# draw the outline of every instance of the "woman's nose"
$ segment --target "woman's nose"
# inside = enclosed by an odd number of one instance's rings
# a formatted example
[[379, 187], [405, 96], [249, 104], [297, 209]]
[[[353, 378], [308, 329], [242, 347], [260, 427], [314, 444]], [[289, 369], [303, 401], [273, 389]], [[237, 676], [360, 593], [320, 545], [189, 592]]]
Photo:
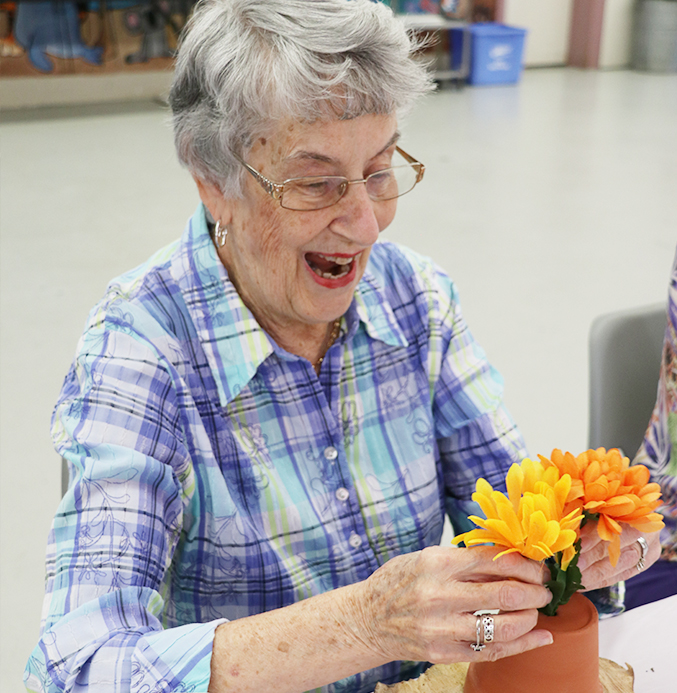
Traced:
[[351, 181], [344, 195], [335, 206], [341, 211], [333, 223], [334, 229], [354, 242], [366, 247], [375, 244], [381, 230], [375, 206], [381, 204], [372, 200], [367, 193], [365, 181]]

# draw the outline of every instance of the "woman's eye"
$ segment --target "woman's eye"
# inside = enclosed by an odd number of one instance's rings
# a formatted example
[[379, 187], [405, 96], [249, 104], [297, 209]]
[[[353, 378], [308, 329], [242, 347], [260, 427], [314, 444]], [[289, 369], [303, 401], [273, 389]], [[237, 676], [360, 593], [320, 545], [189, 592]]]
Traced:
[[392, 169], [387, 169], [385, 170], [376, 172], [370, 175], [370, 179], [376, 183], [387, 181], [391, 179], [393, 175]]
[[331, 181], [325, 180], [314, 180], [316, 181], [298, 182], [296, 184], [297, 191], [304, 195], [311, 196], [320, 196], [326, 194], [331, 191], [332, 187]]
[[387, 170], [380, 171], [370, 175], [368, 180], [369, 186], [373, 189], [389, 187], [394, 179], [394, 173], [392, 169], [385, 169]]

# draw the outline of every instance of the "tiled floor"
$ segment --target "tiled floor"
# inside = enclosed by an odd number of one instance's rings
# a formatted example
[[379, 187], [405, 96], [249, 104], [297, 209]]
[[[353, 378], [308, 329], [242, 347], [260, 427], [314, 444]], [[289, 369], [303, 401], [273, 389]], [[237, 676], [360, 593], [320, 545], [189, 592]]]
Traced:
[[[677, 76], [555, 69], [526, 71], [520, 86], [442, 91], [421, 104], [404, 125], [404, 147], [428, 166], [423, 186], [401, 201], [398, 217], [385, 235], [430, 255], [456, 279], [470, 327], [506, 380], [506, 399], [533, 452], [549, 452], [553, 446], [579, 451], [587, 444], [587, 335], [591, 321], [599, 313], [663, 301], [677, 238]], [[153, 250], [177, 237], [198, 201], [190, 176], [176, 164], [165, 113], [151, 104], [134, 107], [28, 113], [0, 124], [1, 336], [0, 488], [2, 544], [0, 550], [0, 691], [19, 691], [22, 667], [37, 637], [42, 592], [45, 537], [59, 496], [59, 461], [50, 446], [48, 417], [86, 316], [110, 278], [144, 260]]]

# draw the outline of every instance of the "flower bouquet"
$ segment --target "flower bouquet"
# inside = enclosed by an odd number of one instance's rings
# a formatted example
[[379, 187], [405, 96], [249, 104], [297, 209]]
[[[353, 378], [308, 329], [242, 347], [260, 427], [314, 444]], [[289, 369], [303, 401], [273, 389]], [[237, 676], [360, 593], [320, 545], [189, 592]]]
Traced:
[[510, 468], [506, 478], [507, 495], [493, 489], [485, 479], [478, 479], [473, 497], [486, 517], [469, 516], [478, 528], [457, 536], [453, 541], [471, 547], [486, 543], [506, 548], [493, 559], [515, 552], [548, 565], [551, 578], [546, 584], [553, 596], [551, 602], [540, 610], [537, 627], [549, 630], [554, 638], [552, 645], [494, 661], [470, 662], [463, 693], [567, 693], [574, 690], [589, 693], [602, 693], [598, 647], [598, 614], [592, 602], [577, 592], [584, 588], [578, 564], [581, 546], [580, 529], [586, 522], [595, 521], [599, 537], [606, 542], [610, 561], [615, 566], [620, 556], [620, 536], [625, 524], [646, 532], [659, 531], [663, 525], [661, 516], [653, 511], [660, 503], [659, 485], [649, 482], [649, 472], [643, 465], [630, 466], [629, 460], [616, 449], [598, 448], [575, 456], [555, 449], [550, 458], [526, 459]]
[[485, 479], [478, 479], [473, 497], [487, 517], [469, 516], [479, 528], [454, 537], [453, 542], [471, 546], [490, 544], [506, 547], [494, 560], [505, 554], [516, 552], [533, 560], [544, 561], [551, 573], [551, 579], [546, 585], [553, 595], [552, 601], [540, 611], [548, 615], [555, 615], [559, 606], [565, 604], [576, 591], [584, 588], [577, 564], [580, 551], [580, 529], [587, 521], [596, 521], [599, 537], [608, 543], [608, 554], [612, 565], [616, 565], [620, 556], [620, 536], [624, 525], [629, 525], [643, 532], [655, 532], [663, 527], [661, 516], [653, 511], [660, 505], [660, 486], [649, 482], [649, 470], [642, 465], [630, 466], [629, 460], [616, 449], [600, 449], [583, 452], [576, 457], [556, 449], [549, 458], [539, 455], [538, 462], [527, 458], [520, 464], [513, 464], [506, 477], [507, 495], [493, 489]]

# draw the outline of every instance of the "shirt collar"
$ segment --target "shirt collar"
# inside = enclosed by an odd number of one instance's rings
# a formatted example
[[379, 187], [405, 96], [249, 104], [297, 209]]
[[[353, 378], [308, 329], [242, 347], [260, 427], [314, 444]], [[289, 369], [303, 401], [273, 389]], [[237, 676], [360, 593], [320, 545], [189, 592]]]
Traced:
[[[172, 261], [172, 275], [179, 287], [217, 385], [221, 405], [225, 407], [249, 382], [265, 359], [275, 352], [282, 358], [290, 356], [274, 343], [239, 296], [218, 256], [207, 227], [204, 208], [201, 204], [188, 223], [178, 250]], [[362, 323], [370, 337], [394, 346], [407, 346], [408, 342], [397, 322], [383, 290], [368, 267], [356, 290], [354, 299], [346, 316], [348, 339], [352, 338]]]
[[408, 342], [399, 324], [396, 319], [391, 306], [387, 299], [384, 291], [375, 274], [370, 271], [370, 264], [368, 263], [366, 270], [356, 289], [349, 316], [353, 311], [366, 330], [370, 337], [383, 342], [391, 346], [399, 346], [404, 347], [408, 346]]

